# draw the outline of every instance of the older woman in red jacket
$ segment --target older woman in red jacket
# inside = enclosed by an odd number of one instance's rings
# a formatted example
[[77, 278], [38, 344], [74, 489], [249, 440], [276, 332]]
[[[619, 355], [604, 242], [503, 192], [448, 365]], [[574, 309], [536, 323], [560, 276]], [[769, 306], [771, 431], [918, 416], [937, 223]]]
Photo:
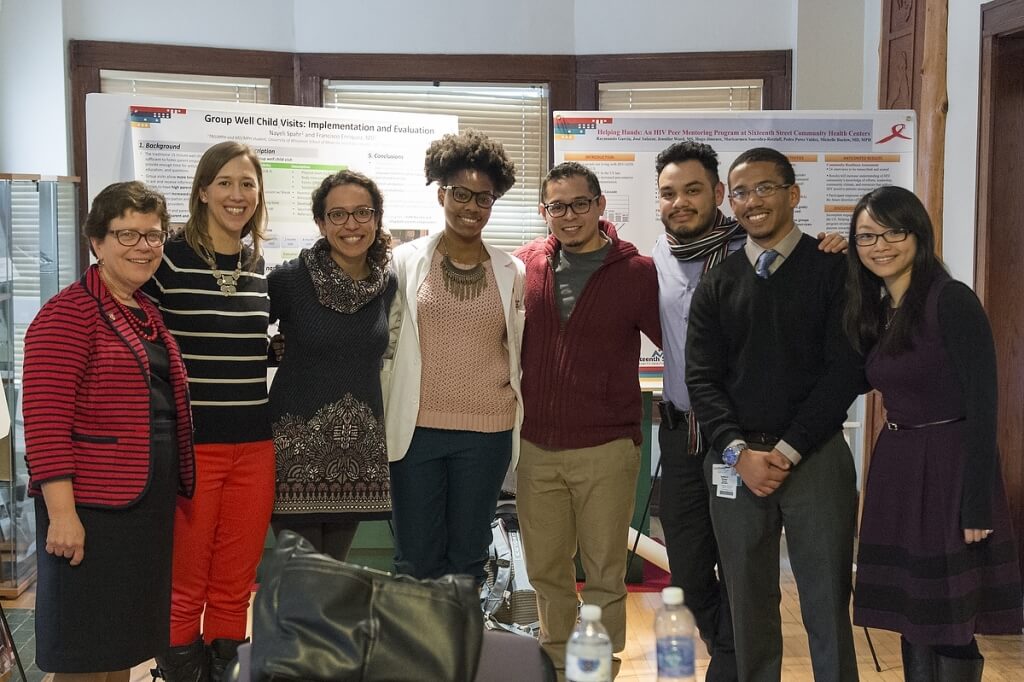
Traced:
[[184, 365], [178, 347], [153, 304], [136, 290], [152, 276], [161, 261], [169, 220], [164, 198], [137, 181], [110, 185], [96, 196], [83, 230], [98, 261], [78, 280], [45, 304], [26, 333], [23, 381], [23, 411], [31, 493], [36, 500], [38, 560], [36, 608], [36, 660], [41, 669], [56, 673], [55, 680], [128, 680], [130, 668], [156, 655], [168, 645], [173, 522], [176, 494], [191, 496], [194, 484], [192, 426]]

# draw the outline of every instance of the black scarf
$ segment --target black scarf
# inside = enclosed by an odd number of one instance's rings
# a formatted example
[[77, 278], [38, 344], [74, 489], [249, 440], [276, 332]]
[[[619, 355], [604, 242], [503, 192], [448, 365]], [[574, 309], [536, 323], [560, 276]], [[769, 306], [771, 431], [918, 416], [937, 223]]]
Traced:
[[701, 238], [691, 242], [677, 243], [671, 233], [667, 233], [669, 247], [673, 256], [682, 261], [692, 261], [705, 257], [704, 274], [720, 262], [729, 254], [731, 243], [735, 240], [746, 239], [746, 234], [735, 218], [727, 218], [721, 211], [716, 209], [716, 217], [715, 222], [711, 230]]
[[[721, 211], [716, 209], [716, 218], [713, 227], [706, 235], [694, 241], [678, 244], [672, 234], [667, 232], [667, 239], [672, 255], [682, 261], [693, 261], [704, 257], [703, 274], [707, 272], [723, 260], [730, 252], [730, 248], [735, 241], [745, 240], [746, 234], [735, 218], [727, 218]], [[687, 413], [689, 453], [693, 455], [703, 455], [705, 447], [703, 436], [694, 411], [692, 409]]]
[[383, 291], [388, 281], [388, 271], [379, 265], [369, 262], [370, 274], [365, 280], [353, 280], [331, 257], [330, 246], [325, 238], [320, 238], [313, 246], [300, 252], [300, 258], [308, 270], [319, 301], [323, 306], [342, 313], [350, 314], [357, 311]]

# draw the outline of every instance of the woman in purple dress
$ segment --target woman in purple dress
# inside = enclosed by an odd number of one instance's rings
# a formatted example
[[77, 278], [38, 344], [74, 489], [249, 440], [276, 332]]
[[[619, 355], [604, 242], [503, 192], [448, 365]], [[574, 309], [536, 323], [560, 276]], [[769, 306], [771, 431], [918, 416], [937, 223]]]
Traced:
[[981, 680], [983, 662], [974, 634], [1019, 634], [1022, 626], [1022, 596], [1016, 545], [1010, 523], [996, 444], [997, 395], [995, 350], [989, 324], [979, 300], [967, 286], [951, 278], [934, 252], [934, 232], [925, 208], [914, 194], [900, 187], [883, 187], [866, 194], [855, 207], [851, 223], [845, 328], [855, 346], [865, 354], [868, 382], [882, 393], [887, 422], [875, 447], [868, 476], [860, 532], [854, 611], [855, 624], [900, 632], [906, 680]]

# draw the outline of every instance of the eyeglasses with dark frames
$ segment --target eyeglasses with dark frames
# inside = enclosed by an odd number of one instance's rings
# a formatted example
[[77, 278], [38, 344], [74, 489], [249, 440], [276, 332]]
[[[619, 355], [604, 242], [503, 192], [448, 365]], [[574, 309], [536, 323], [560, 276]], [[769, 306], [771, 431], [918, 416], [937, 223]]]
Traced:
[[148, 246], [155, 247], [162, 246], [166, 241], [168, 237], [168, 232], [161, 230], [154, 230], [143, 233], [132, 229], [112, 230], [111, 232], [120, 244], [126, 246], [135, 246], [140, 240], [145, 239]]
[[456, 202], [465, 204], [475, 199], [475, 204], [481, 208], [491, 208], [498, 198], [498, 197], [487, 191], [475, 192], [465, 187], [452, 185], [446, 185], [441, 187], [448, 192], [450, 189], [452, 196]]
[[577, 198], [568, 203], [558, 202], [553, 202], [542, 205], [547, 214], [552, 217], [563, 217], [570, 208], [575, 216], [583, 215], [589, 212], [592, 205], [602, 196], [599, 194], [591, 198]]
[[356, 223], [364, 224], [370, 221], [376, 212], [375, 208], [367, 207], [360, 207], [350, 211], [340, 208], [333, 209], [327, 212], [326, 216], [329, 221], [336, 226], [342, 226], [346, 224], [350, 216], [355, 219]]
[[730, 192], [728, 196], [734, 201], [742, 203], [748, 201], [751, 195], [755, 195], [760, 198], [765, 198], [773, 195], [780, 189], [784, 189], [793, 186], [793, 183], [776, 183], [764, 182], [754, 186], [752, 190], [741, 188]]
[[854, 235], [854, 241], [858, 247], [865, 247], [875, 245], [880, 237], [887, 243], [897, 243], [905, 241], [910, 235], [910, 231], [901, 228], [895, 229], [888, 229], [881, 233], [872, 233], [868, 232], [860, 233]]

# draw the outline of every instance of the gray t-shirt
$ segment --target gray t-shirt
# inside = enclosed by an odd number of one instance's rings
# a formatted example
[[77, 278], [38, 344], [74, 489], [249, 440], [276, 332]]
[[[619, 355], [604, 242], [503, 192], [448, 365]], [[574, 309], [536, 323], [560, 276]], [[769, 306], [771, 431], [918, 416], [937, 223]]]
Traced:
[[592, 274], [597, 271], [604, 261], [609, 251], [611, 244], [607, 239], [602, 247], [594, 251], [583, 253], [568, 253], [563, 248], [559, 250], [559, 259], [555, 269], [555, 297], [559, 304], [561, 320], [564, 322], [568, 320], [575, 305]]

